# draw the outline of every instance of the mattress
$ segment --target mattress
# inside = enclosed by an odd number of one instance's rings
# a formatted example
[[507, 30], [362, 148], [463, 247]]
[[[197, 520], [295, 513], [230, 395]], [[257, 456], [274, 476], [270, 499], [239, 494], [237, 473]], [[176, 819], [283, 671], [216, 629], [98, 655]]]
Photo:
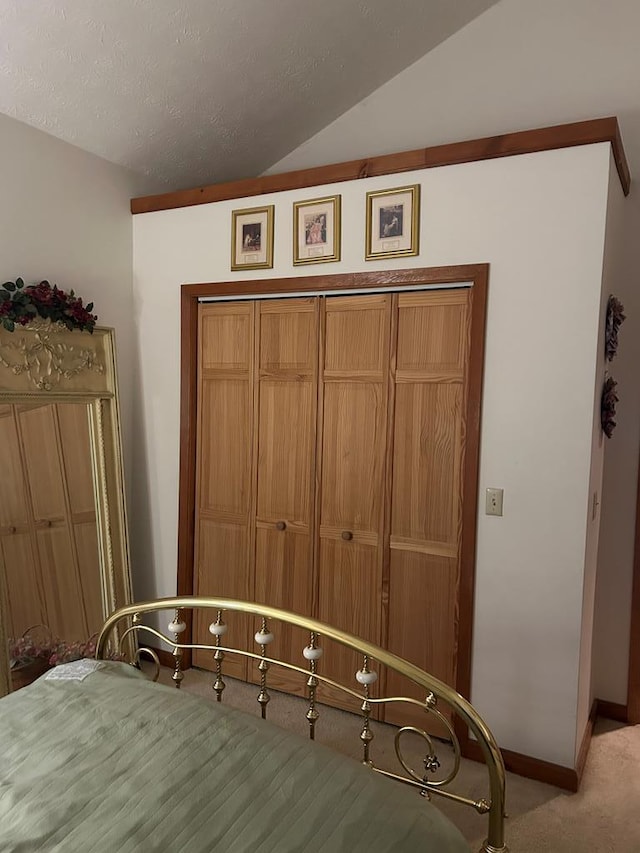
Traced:
[[104, 662], [103, 668], [80, 681], [39, 679], [33, 684], [0, 700], [0, 852], [62, 851], [66, 853], [130, 853], [134, 851], [256, 853], [340, 853], [399, 853], [406, 851], [457, 853], [470, 849], [456, 828], [428, 801], [352, 760], [249, 714], [149, 681], [126, 663]]

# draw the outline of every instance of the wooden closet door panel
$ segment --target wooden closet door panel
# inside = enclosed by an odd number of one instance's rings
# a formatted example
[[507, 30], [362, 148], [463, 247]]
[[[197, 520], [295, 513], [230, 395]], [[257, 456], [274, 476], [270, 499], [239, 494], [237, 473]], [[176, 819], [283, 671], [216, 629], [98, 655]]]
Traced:
[[35, 521], [48, 520], [64, 520], [66, 515], [62, 466], [55, 422], [55, 410], [53, 405], [42, 405], [34, 407], [17, 407], [18, 416], [24, 451], [24, 456]]
[[75, 563], [69, 531], [66, 524], [37, 529], [36, 538], [40, 561], [48, 626], [55, 635], [67, 641], [88, 640], [89, 631], [84, 609], [81, 588], [74, 570], [69, 570]]
[[[258, 407], [257, 424], [255, 587], [255, 600], [311, 616], [313, 605], [313, 538], [316, 436], [318, 323], [319, 303], [317, 298], [262, 301], [259, 305], [259, 341], [256, 366]], [[308, 636], [300, 630], [278, 624], [272, 624], [275, 642], [268, 647], [268, 654], [305, 666], [302, 650], [309, 642]], [[299, 694], [306, 693], [306, 679], [273, 666], [268, 675], [268, 685]], [[252, 679], [259, 680], [258, 668], [252, 665]]]
[[[246, 526], [231, 522], [222, 522], [202, 518], [197, 532], [198, 550], [197, 595], [244, 599], [248, 599], [247, 544], [247, 533]], [[223, 618], [229, 629], [223, 638], [223, 644], [245, 648], [249, 629], [249, 617], [228, 611]], [[214, 638], [208, 630], [209, 624], [215, 621], [216, 611], [197, 611], [194, 623], [195, 642], [213, 645]], [[244, 679], [246, 675], [246, 659], [236, 655], [226, 654], [223, 663], [223, 673], [232, 677]], [[212, 653], [202, 650], [194, 650], [194, 665], [208, 669], [215, 669]]]
[[82, 582], [82, 595], [88, 629], [88, 635], [90, 636], [99, 631], [105, 619], [103, 606], [101, 582], [101, 571], [98, 547], [97, 528], [95, 520], [86, 522], [77, 521], [73, 526], [73, 532]]
[[[378, 644], [380, 639], [381, 587], [379, 565], [379, 546], [361, 543], [356, 540], [346, 542], [340, 538], [332, 539], [324, 536], [320, 544], [320, 578], [319, 619], [350, 633]], [[361, 668], [363, 662], [356, 653], [334, 644], [323, 643], [322, 638], [318, 641], [325, 651], [318, 665], [318, 672], [356, 690], [361, 689], [355, 678], [356, 671]], [[318, 700], [358, 712], [362, 703], [324, 685], [318, 689]], [[376, 695], [375, 685], [371, 695]]]
[[[457, 608], [462, 522], [465, 428], [464, 415], [466, 394], [470, 312], [468, 289], [399, 294], [397, 322], [398, 331], [394, 397], [392, 494], [391, 499], [389, 602], [389, 650], [415, 663], [455, 687], [456, 669]], [[398, 676], [388, 672], [387, 693], [425, 698]], [[388, 722], [424, 722], [423, 715], [387, 708], [384, 716]]]
[[322, 450], [322, 468], [321, 535], [332, 528], [340, 532], [346, 529], [370, 534], [378, 545], [383, 495], [381, 486], [384, 472], [385, 450], [386, 401], [382, 383], [337, 381], [325, 383], [324, 402], [324, 424]]
[[257, 519], [268, 521], [285, 520], [289, 526], [294, 523], [309, 532], [312, 499], [311, 482], [314, 458], [315, 418], [315, 388], [311, 381], [278, 379], [261, 379], [259, 403]]
[[[450, 685], [455, 675], [454, 662], [456, 623], [455, 583], [457, 571], [456, 559], [435, 556], [424, 553], [392, 550], [391, 558], [389, 632], [389, 648], [395, 651], [400, 648], [410, 650], [410, 661]], [[406, 687], [400, 692], [406, 696]]]
[[[270, 526], [259, 525], [256, 536], [256, 561], [255, 600], [308, 616], [312, 614], [311, 536], [307, 533], [280, 531]], [[302, 654], [303, 649], [309, 642], [309, 635], [301, 629], [280, 623], [273, 623], [269, 626], [275, 637], [274, 642], [268, 646], [267, 655], [304, 667], [308, 666]], [[306, 677], [272, 666], [268, 674], [268, 684], [276, 689], [307, 696]], [[256, 662], [250, 664], [253, 680], [259, 681], [260, 676]], [[255, 633], [260, 627], [260, 620], [254, 620]], [[256, 645], [256, 652], [261, 649]]]
[[415, 547], [455, 557], [457, 553], [461, 512], [461, 409], [463, 389], [461, 384], [425, 383], [399, 383], [396, 392], [396, 423], [394, 444], [391, 543], [392, 548]]
[[[252, 501], [251, 473], [252, 469], [254, 310], [253, 303], [235, 302], [200, 305], [199, 312], [198, 416], [194, 588], [197, 595], [246, 599], [249, 595], [250, 528]], [[247, 643], [248, 619], [228, 613], [223, 617], [229, 626], [229, 632], [224, 639], [230, 645]], [[197, 617], [194, 626], [194, 642], [212, 643], [207, 624], [215, 619], [214, 612]], [[237, 678], [246, 678], [246, 661], [238, 657], [226, 656], [222, 672]], [[211, 654], [195, 650], [193, 660], [197, 666], [215, 669]]]
[[86, 403], [70, 403], [56, 404], [56, 415], [58, 422], [69, 511], [69, 519], [77, 557], [82, 596], [89, 636], [95, 634], [101, 627], [105, 617], [103, 607], [98, 542], [96, 510], [88, 411]]
[[11, 527], [19, 527], [27, 524], [28, 517], [27, 501], [25, 491], [25, 480], [23, 472], [19, 442], [12, 406], [2, 406], [0, 414], [0, 469], [3, 473], [0, 479], [0, 528]]
[[19, 637], [30, 627], [40, 624], [48, 625], [47, 613], [39, 580], [39, 574], [31, 534], [28, 532], [3, 535], [1, 540], [3, 567], [5, 572], [9, 623], [7, 630], [7, 637]]
[[282, 372], [313, 376], [317, 363], [317, 342], [318, 298], [307, 298], [263, 301], [259, 303], [260, 322], [259, 366], [264, 375], [270, 371]]
[[200, 487], [199, 504], [200, 512], [206, 514], [225, 514], [235, 516], [246, 525], [250, 502], [251, 428], [252, 394], [247, 378], [221, 378], [213, 377], [203, 380], [201, 393], [202, 415], [202, 439], [200, 459]]
[[324, 348], [324, 379], [337, 378], [344, 376], [351, 379], [358, 375], [368, 375], [374, 380], [382, 379], [388, 360], [389, 315], [390, 299], [389, 295], [372, 295], [370, 296], [354, 296], [330, 297], [326, 299]]
[[56, 414], [58, 419], [64, 466], [72, 516], [83, 515], [92, 515], [95, 519], [95, 498], [92, 465], [91, 461], [92, 457], [89, 428], [88, 409], [86, 404], [65, 403], [56, 405]]
[[[319, 587], [318, 618], [379, 644], [381, 640], [382, 574], [384, 551], [384, 525], [389, 347], [391, 299], [389, 295], [328, 298], [326, 302], [323, 370], [321, 380], [321, 439], [319, 446], [321, 472], [318, 563]], [[353, 654], [334, 646], [327, 649], [321, 663], [321, 673], [356, 687], [355, 672], [363, 664]], [[321, 698], [343, 707], [355, 708], [351, 701], [327, 688], [322, 688]]]

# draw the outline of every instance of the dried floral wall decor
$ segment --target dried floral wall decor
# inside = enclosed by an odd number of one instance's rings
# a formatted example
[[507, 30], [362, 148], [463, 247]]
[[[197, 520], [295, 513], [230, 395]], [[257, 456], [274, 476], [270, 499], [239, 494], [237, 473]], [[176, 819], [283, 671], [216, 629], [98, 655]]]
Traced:
[[0, 322], [6, 331], [13, 332], [17, 325], [26, 326], [38, 317], [56, 323], [60, 323], [70, 330], [78, 329], [93, 332], [97, 318], [92, 312], [94, 307], [92, 301], [85, 306], [82, 299], [76, 296], [73, 290], [66, 292], [44, 280], [38, 284], [26, 286], [22, 278], [17, 278], [15, 282], [9, 280], [0, 286]]
[[601, 399], [601, 424], [604, 434], [610, 439], [616, 426], [615, 416], [616, 414], [616, 405], [619, 400], [616, 392], [617, 386], [617, 382], [609, 375], [605, 380], [603, 387]]
[[618, 331], [621, 324], [626, 318], [623, 305], [615, 296], [610, 295], [607, 304], [605, 338], [605, 356], [607, 361], [612, 361], [616, 354], [618, 343]]

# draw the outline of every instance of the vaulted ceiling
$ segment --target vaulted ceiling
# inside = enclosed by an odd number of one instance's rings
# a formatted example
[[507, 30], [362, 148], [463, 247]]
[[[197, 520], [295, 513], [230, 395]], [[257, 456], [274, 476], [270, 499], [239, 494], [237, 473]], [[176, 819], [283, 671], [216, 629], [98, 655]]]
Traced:
[[496, 2], [492, 0], [173, 0], [47, 0], [1, 0], [0, 5], [0, 111], [134, 171], [150, 175], [158, 189], [174, 189], [259, 174]]

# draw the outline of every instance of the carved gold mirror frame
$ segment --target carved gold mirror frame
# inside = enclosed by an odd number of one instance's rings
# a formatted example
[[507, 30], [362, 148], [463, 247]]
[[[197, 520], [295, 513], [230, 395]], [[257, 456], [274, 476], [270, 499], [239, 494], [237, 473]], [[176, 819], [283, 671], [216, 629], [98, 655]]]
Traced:
[[[118, 608], [130, 603], [132, 599], [116, 372], [114, 334], [112, 329], [96, 327], [93, 333], [70, 330], [61, 325], [38, 320], [11, 333], [0, 327], [0, 404], [85, 402], [87, 409], [97, 533], [103, 618]], [[6, 638], [8, 621], [6, 575], [2, 552], [0, 548], [0, 696], [9, 692], [11, 682]]]

